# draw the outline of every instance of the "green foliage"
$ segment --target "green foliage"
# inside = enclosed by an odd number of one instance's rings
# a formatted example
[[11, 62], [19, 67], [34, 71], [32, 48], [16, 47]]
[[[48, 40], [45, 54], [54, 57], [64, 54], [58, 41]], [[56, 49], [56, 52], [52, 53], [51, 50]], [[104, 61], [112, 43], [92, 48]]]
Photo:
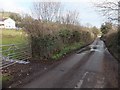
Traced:
[[20, 27], [24, 27], [26, 25], [24, 24], [28, 24], [25, 22], [32, 22], [33, 20], [34, 19], [30, 16], [26, 14], [22, 19], [23, 20], [19, 23]]
[[57, 52], [54, 54], [53, 55], [51, 58], [54, 60], [57, 60], [65, 55], [70, 52], [74, 50], [78, 49], [85, 44], [81, 43], [75, 43], [72, 45], [65, 45], [64, 48], [63, 48], [58, 52]]
[[1, 81], [1, 78], [3, 83], [8, 81], [11, 80], [11, 77], [5, 74], [6, 75], [1, 76], [0, 79]]
[[81, 35], [81, 33], [77, 31], [72, 31], [72, 37], [71, 38], [72, 42], [78, 42], [82, 39], [80, 39]]
[[63, 42], [63, 43], [68, 44], [74, 43], [75, 42], [79, 42], [80, 40], [80, 32], [79, 32], [75, 30], [76, 31], [72, 31], [65, 29], [63, 29], [59, 31], [59, 35]]
[[[76, 43], [82, 43], [80, 42], [87, 44], [91, 42], [92, 42], [93, 39], [91, 33], [85, 29], [82, 30], [79, 26], [71, 25], [70, 25], [66, 27], [66, 25], [54, 23], [53, 22], [45, 23], [47, 22], [42, 22], [38, 20], [28, 20], [25, 25], [25, 30], [28, 34], [30, 37], [31, 44], [32, 50], [32, 57], [40, 60], [49, 60], [51, 58], [57, 58], [62, 56], [66, 53], [75, 49], [76, 47], [77, 46], [70, 47]], [[68, 45], [67, 46], [67, 47], [64, 46]], [[79, 47], [81, 46], [80, 44]], [[58, 53], [59, 52], [61, 53]]]
[[119, 59], [120, 53], [120, 42], [119, 44], [120, 40], [120, 36], [118, 35], [120, 35], [119, 30], [118, 32], [114, 32], [110, 34], [103, 38], [107, 39], [105, 41], [107, 47], [114, 57], [116, 57], [120, 62], [120, 57]]
[[20, 22], [21, 20], [21, 16], [19, 14], [15, 13], [11, 13], [9, 17], [16, 21], [16, 22]]
[[46, 59], [51, 57], [54, 52], [59, 51], [62, 45], [62, 41], [61, 43], [60, 40], [58, 36], [54, 35], [53, 35], [47, 34], [49, 35], [44, 35], [44, 37], [40, 36], [41, 37], [32, 37], [32, 41], [31, 44], [32, 42], [32, 47], [33, 57], [39, 58], [42, 59]]
[[0, 11], [0, 18], [5, 17], [9, 17], [11, 13], [12, 12]]
[[[65, 30], [63, 29], [61, 30], [55, 34], [53, 35], [50, 34], [42, 36], [37, 37], [33, 37], [31, 38], [32, 48], [33, 57], [36, 58], [44, 59], [48, 59], [52, 57], [53, 58], [57, 58], [62, 56], [70, 51], [71, 51], [81, 46], [82, 45], [80, 41], [80, 33], [77, 31], [72, 31], [65, 29]], [[53, 54], [57, 52], [61, 52], [59, 53], [58, 53], [55, 55]]]
[[94, 26], [92, 29], [93, 34], [96, 36], [99, 34], [100, 34], [100, 32], [98, 28]]
[[34, 19], [30, 16], [26, 14], [23, 18], [20, 14], [16, 13], [10, 13], [9, 17], [13, 19], [13, 21], [14, 19], [16, 23], [16, 27], [20, 27], [21, 28], [25, 26], [23, 25], [27, 24], [23, 22], [33, 21], [32, 20]]
[[112, 28], [112, 23], [110, 23], [106, 22], [106, 23], [101, 25], [101, 31], [103, 34], [107, 34]]
[[65, 29], [61, 29], [63, 30], [60, 30], [59, 35], [63, 42], [64, 43], [66, 44], [70, 42], [71, 34], [72, 34], [70, 30]]
[[21, 25], [22, 17], [17, 13], [10, 13], [10, 16], [9, 17], [14, 20], [15, 20], [16, 24], [16, 27], [20, 27]]

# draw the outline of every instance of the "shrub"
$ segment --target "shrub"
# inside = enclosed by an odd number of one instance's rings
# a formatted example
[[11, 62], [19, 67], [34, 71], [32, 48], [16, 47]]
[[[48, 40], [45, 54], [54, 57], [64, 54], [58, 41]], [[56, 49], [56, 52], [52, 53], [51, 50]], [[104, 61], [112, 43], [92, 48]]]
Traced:
[[107, 46], [109, 50], [113, 55], [114, 56], [120, 61], [119, 57], [120, 53], [120, 48], [119, 39], [120, 41], [119, 33], [116, 31], [113, 32], [109, 34], [105, 36], [107, 37], [103, 37], [105, 38], [106, 47]]
[[58, 51], [59, 51], [60, 47], [59, 41], [60, 42], [58, 38], [59, 37], [53, 36], [49, 34], [50, 35], [46, 35], [43, 37], [33, 37], [32, 40], [32, 49], [33, 57], [39, 58], [42, 59], [47, 59], [51, 57], [53, 52]]
[[[39, 20], [34, 20], [36, 21], [30, 21], [30, 22], [28, 21], [26, 25], [25, 23], [25, 30], [28, 34], [30, 37], [32, 52], [32, 57], [40, 60], [46, 60], [50, 59], [53, 55], [59, 52], [61, 52], [62, 53], [55, 55], [57, 56], [53, 56], [55, 57], [53, 58], [61, 56], [66, 52], [70, 52], [68, 51], [74, 50], [66, 47], [65, 48], [66, 44], [68, 46], [72, 46], [74, 47], [70, 47], [73, 48], [75, 47], [73, 45], [76, 43], [80, 43], [80, 42], [84, 43], [88, 43], [92, 41], [94, 39], [91, 37], [91, 33], [85, 30], [86, 29], [82, 30], [81, 29], [79, 26], [71, 25], [70, 26], [70, 27], [60, 24], [58, 24], [51, 22], [47, 23], [38, 21]], [[78, 46], [81, 47], [81, 45]]]
[[66, 29], [63, 29], [59, 31], [59, 35], [61, 39], [64, 44], [69, 44], [71, 40], [70, 41], [72, 33], [70, 30]]
[[65, 29], [66, 30], [63, 29], [59, 31], [59, 35], [62, 40], [64, 44], [71, 44], [77, 42], [81, 41], [80, 40], [80, 32], [76, 31], [72, 31]]

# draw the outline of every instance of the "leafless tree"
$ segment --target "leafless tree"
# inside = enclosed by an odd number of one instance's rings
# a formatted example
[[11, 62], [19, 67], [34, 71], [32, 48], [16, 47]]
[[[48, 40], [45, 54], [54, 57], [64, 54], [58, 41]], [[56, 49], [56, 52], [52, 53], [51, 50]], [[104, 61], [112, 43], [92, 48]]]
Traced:
[[99, 9], [103, 16], [106, 16], [108, 20], [112, 21], [116, 21], [114, 22], [118, 21], [119, 23], [120, 19], [120, 6], [118, 5], [120, 5], [118, 0], [111, 1], [107, 0], [107, 1], [97, 3], [97, 4], [94, 5]]
[[63, 15], [60, 17], [60, 22], [64, 24], [68, 24], [66, 25], [71, 24], [75, 25], [79, 24], [79, 19], [78, 21], [79, 17], [79, 13], [75, 11], [69, 11], [67, 12]]
[[32, 11], [34, 15], [35, 15], [38, 20], [49, 22], [50, 21], [55, 21], [58, 15], [59, 15], [61, 4], [60, 2], [34, 2], [33, 5], [33, 11]]

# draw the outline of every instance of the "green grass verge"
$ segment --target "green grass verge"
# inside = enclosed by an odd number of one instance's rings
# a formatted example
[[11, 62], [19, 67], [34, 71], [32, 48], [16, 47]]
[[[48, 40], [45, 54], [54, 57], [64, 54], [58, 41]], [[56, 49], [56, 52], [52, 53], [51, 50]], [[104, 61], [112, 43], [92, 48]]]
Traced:
[[8, 81], [11, 80], [11, 77], [6, 74], [2, 75], [0, 75], [0, 81], [3, 82], [3, 83]]
[[75, 43], [71, 45], [65, 45], [64, 48], [61, 49], [60, 52], [55, 53], [51, 58], [54, 60], [57, 60], [62, 57], [68, 53], [81, 47], [84, 45], [81, 41], [80, 43]]
[[9, 76], [3, 76], [2, 78], [2, 82], [5, 82], [11, 80], [11, 77]]

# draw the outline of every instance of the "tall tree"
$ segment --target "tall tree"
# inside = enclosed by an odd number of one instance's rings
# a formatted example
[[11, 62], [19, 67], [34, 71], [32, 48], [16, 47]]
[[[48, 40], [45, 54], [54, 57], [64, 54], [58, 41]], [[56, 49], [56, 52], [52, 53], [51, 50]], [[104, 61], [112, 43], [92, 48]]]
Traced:
[[112, 23], [106, 22], [105, 23], [101, 25], [101, 31], [103, 34], [107, 34], [111, 29], [112, 31]]
[[32, 10], [33, 14], [37, 17], [36, 18], [42, 21], [46, 21], [47, 22], [51, 21], [55, 21], [57, 17], [59, 14], [61, 6], [61, 3], [59, 2], [34, 2], [33, 5], [33, 12]]
[[10, 13], [10, 16], [9, 17], [13, 19], [13, 21], [14, 19], [16, 23], [16, 27], [21, 27], [22, 16], [21, 18], [20, 14], [16, 13]]
[[113, 0], [115, 1], [105, 1], [95, 4], [95, 5], [100, 11], [101, 13], [102, 11], [102, 15], [108, 17], [106, 18], [112, 21], [114, 21], [118, 20], [118, 16], [119, 14], [118, 13], [119, 9], [119, 5], [117, 0]]
[[79, 20], [78, 16], [79, 18], [79, 13], [75, 11], [67, 11], [69, 12], [65, 12], [67, 13], [63, 15], [60, 17], [60, 22], [64, 24], [68, 24], [66, 25], [70, 24], [74, 24], [73, 25], [79, 24], [78, 18]]
[[10, 13], [10, 16], [8, 16], [17, 22], [21, 22], [21, 16], [19, 14], [15, 13]]
[[92, 31], [95, 36], [97, 37], [98, 34], [100, 34], [100, 30], [96, 27], [94, 27], [96, 26], [92, 27]]

